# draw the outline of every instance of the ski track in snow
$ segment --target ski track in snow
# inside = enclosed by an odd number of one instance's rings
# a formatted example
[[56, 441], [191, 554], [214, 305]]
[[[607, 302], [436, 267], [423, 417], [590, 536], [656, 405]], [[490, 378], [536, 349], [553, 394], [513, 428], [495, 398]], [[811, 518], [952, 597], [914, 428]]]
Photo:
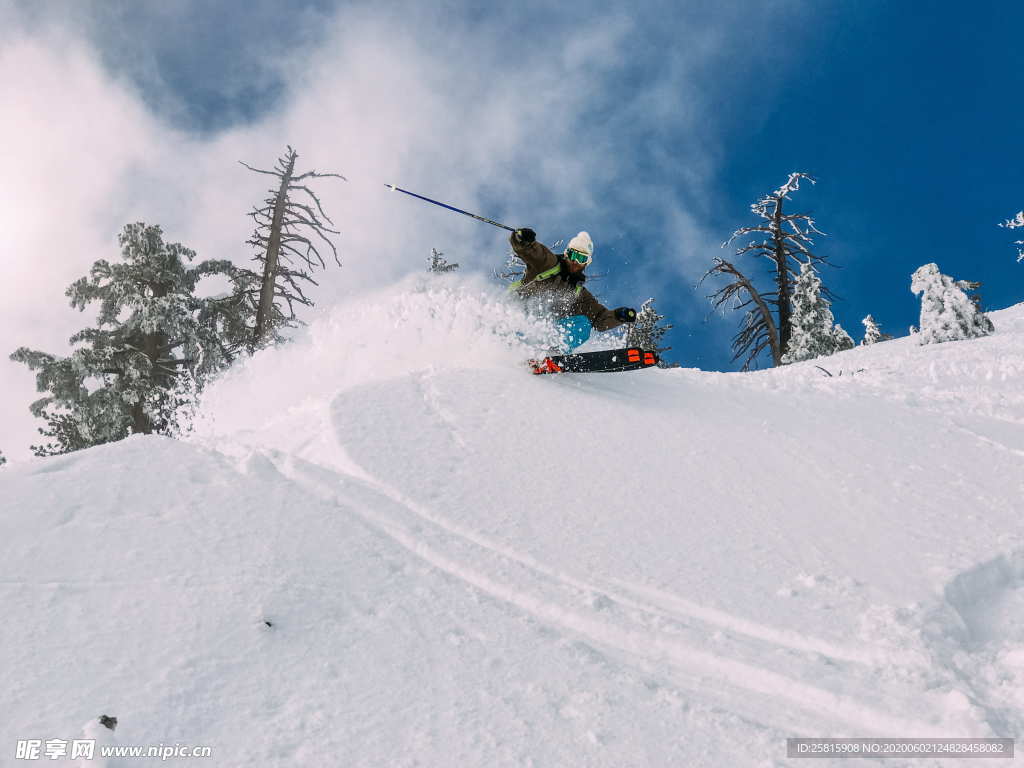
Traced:
[[[869, 664], [870, 656], [812, 639], [796, 639], [784, 633], [683, 601], [657, 593], [662, 604], [653, 606], [564, 574], [447, 522], [375, 479], [370, 484], [291, 457], [279, 456], [281, 471], [308, 489], [332, 499], [432, 566], [546, 623], [586, 639], [599, 647], [615, 650], [649, 674], [671, 669], [673, 681], [733, 708], [744, 697], [719, 691], [709, 696], [708, 687], [724, 684], [765, 698], [756, 706], [749, 706], [745, 716], [787, 732], [836, 733], [837, 723], [857, 733], [882, 736], [895, 732], [926, 736], [940, 736], [947, 732], [940, 724], [905, 718], [846, 695], [841, 695], [767, 669], [709, 652], [677, 639], [679, 633], [698, 629], [680, 623], [680, 615], [691, 624], [695, 619], [712, 627], [699, 630], [710, 635], [715, 627], [798, 650]], [[778, 699], [785, 699], [791, 708], [788, 712], [775, 708]], [[386, 506], [392, 514], [380, 513]], [[363, 494], [361, 504], [354, 499]], [[382, 496], [392, 504], [382, 504]], [[818, 730], [809, 728], [816, 721]]]
[[955, 419], [950, 422], [957, 430], [985, 444], [1018, 456], [1024, 458], [1024, 427], [1018, 424], [995, 420], [986, 427], [987, 434], [977, 431], [977, 425], [969, 426]]
[[[585, 592], [604, 595], [620, 604], [670, 619], [694, 619], [738, 635], [743, 635], [797, 651], [820, 654], [833, 659], [857, 662], [870, 665], [884, 660], [894, 661], [892, 652], [871, 652], [843, 646], [805, 634], [776, 629], [683, 599], [675, 595], [615, 578], [607, 580], [620, 592], [613, 592], [613, 587], [586, 582], [558, 569], [553, 568], [479, 533], [437, 515], [373, 476], [350, 457], [348, 452], [335, 440], [338, 452], [345, 457], [345, 465], [354, 470], [351, 474], [373, 486], [389, 498], [453, 535], [465, 539], [482, 548]], [[460, 448], [466, 448], [466, 441], [461, 437], [456, 418], [441, 405], [431, 371], [418, 377], [417, 382], [426, 403], [439, 418]]]
[[[382, 480], [355, 459], [335, 430], [325, 430], [321, 455], [331, 467], [307, 462], [297, 454], [275, 456], [289, 477], [328, 498], [433, 567], [559, 631], [610, 652], [625, 665], [643, 673], [666, 677], [701, 700], [776, 729], [780, 733], [942, 736], [972, 730], [972, 735], [1013, 732], [1021, 700], [1001, 693], [1001, 682], [1024, 666], [1011, 632], [1009, 648], [971, 650], [968, 636], [992, 614], [1006, 614], [1004, 603], [1016, 604], [1017, 582], [1007, 576], [992, 596], [951, 586], [970, 578], [954, 574], [937, 604], [890, 624], [880, 624], [882, 642], [851, 645], [746, 619], [650, 585], [593, 573], [584, 578], [544, 562], [442, 516]], [[1004, 362], [999, 369], [927, 362], [928, 398], [921, 401], [910, 386], [893, 397], [883, 376], [906, 376], [906, 370], [874, 371], [858, 379], [809, 380], [810, 388], [848, 399], [854, 386], [909, 408], [925, 406], [950, 428], [984, 445], [1019, 457], [1022, 432], [1014, 416], [1017, 400], [975, 396], [973, 381], [1012, 380], [1015, 365]], [[437, 375], [445, 371], [430, 367], [411, 374], [408, 381], [437, 427], [438, 445], [457, 449], [442, 452], [443, 473], [452, 471], [462, 452], [475, 446], [459, 421], [467, 414], [453, 411]], [[725, 396], [792, 388], [800, 375], [795, 367], [787, 380], [774, 371], [767, 377], [713, 381]], [[964, 594], [1000, 606], [989, 613], [966, 610]], [[558, 382], [551, 385], [586, 389], [591, 382]], [[956, 388], [949, 382], [965, 373], [969, 383]], [[320, 416], [331, 424], [334, 403]], [[622, 394], [609, 389], [600, 396], [620, 399]], [[697, 386], [705, 389], [712, 381], [693, 379]], [[923, 626], [918, 642], [908, 636]], [[996, 672], [982, 674], [984, 665]]]
[[[1024, 729], [1024, 546], [1012, 500], [1024, 491], [1023, 306], [1006, 313], [999, 336], [921, 349], [903, 339], [835, 355], [826, 378], [813, 362], [742, 376], [682, 370], [608, 378], [532, 377], [515, 369], [518, 352], [483, 336], [497, 308], [433, 289], [433, 282], [311, 327], [312, 342], [261, 353], [221, 391], [221, 425], [203, 449], [150, 437], [38, 462], [25, 475], [22, 522], [7, 529], [18, 542], [3, 582], [14, 609], [6, 641], [33, 675], [14, 680], [17, 726], [68, 717], [54, 686], [90, 709], [105, 695], [126, 702], [124, 726], [174, 734], [178, 721], [262, 759], [217, 756], [218, 764], [329, 764], [349, 746], [352, 765], [399, 764], [533, 765], [667, 765], [666, 754], [686, 754], [692, 765], [803, 765], [784, 758], [786, 736], [1012, 736]], [[579, 494], [564, 494], [560, 460], [587, 455]], [[858, 761], [883, 768], [964, 765], [966, 760]], [[534, 446], [542, 399], [562, 416]], [[134, 579], [118, 581], [120, 549], [127, 545]], [[88, 671], [66, 679], [60, 661], [84, 664]], [[79, 537], [102, 554], [75, 553]], [[148, 669], [156, 694], [137, 685]], [[368, 338], [388, 356], [366, 355]], [[154, 491], [169, 479], [180, 494]], [[623, 482], [631, 472], [647, 495]], [[252, 402], [276, 404], [256, 415]]]

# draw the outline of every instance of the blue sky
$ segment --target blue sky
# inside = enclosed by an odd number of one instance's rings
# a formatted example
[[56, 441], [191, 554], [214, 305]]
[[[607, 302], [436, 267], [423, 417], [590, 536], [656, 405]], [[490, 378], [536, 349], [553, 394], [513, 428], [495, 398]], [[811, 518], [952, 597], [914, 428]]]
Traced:
[[[1024, 9], [1015, 2], [914, 2], [775, 0], [768, 2], [519, 3], [496, 8], [474, 3], [348, 3], [335, 0], [180, 2], [161, 5], [118, 0], [41, 3], [0, 0], [0, 94], [9, 106], [2, 142], [22, 148], [7, 164], [24, 183], [0, 192], [13, 278], [0, 288], [9, 319], [0, 345], [59, 349], [84, 321], [64, 305], [63, 290], [97, 258], [112, 256], [116, 232], [129, 220], [156, 222], [205, 257], [248, 259], [246, 210], [262, 195], [262, 180], [247, 176], [237, 159], [265, 167], [291, 142], [309, 165], [346, 174], [351, 182], [325, 192], [340, 227], [344, 268], [321, 276], [320, 305], [421, 268], [432, 246], [469, 269], [489, 273], [507, 254], [504, 232], [420, 203], [388, 196], [382, 185], [392, 182], [516, 226], [533, 226], [549, 244], [587, 229], [596, 241], [593, 289], [609, 306], [637, 305], [651, 295], [674, 325], [668, 359], [710, 370], [734, 370], [729, 343], [741, 317], [712, 314], [705, 287], [693, 287], [734, 229], [754, 223], [748, 206], [797, 171], [810, 172], [820, 183], [800, 188], [792, 205], [813, 213], [824, 233], [818, 249], [839, 267], [822, 275], [841, 300], [832, 309], [855, 339], [868, 312], [898, 336], [917, 320], [918, 302], [908, 289], [912, 271], [930, 260], [957, 278], [983, 281], [983, 305], [994, 310], [1024, 300], [1024, 264], [1016, 264], [1015, 233], [996, 226], [1024, 207], [1021, 130], [1024, 119]], [[28, 372], [4, 362], [0, 375], [20, 414], [34, 394]], [[3, 421], [28, 420], [4, 404]]]
[[[1012, 2], [958, 3], [831, 2], [734, 5], [725, 14], [716, 3], [645, 4], [636, 10], [626, 47], [629, 59], [610, 63], [579, 138], [631, 156], [629, 173], [607, 180], [598, 205], [577, 210], [564, 200], [567, 221], [545, 221], [546, 200], [533, 200], [534, 206], [488, 196], [488, 179], [479, 179], [488, 215], [516, 211], [515, 225], [534, 225], [551, 241], [584, 227], [595, 236], [601, 258], [594, 271], [612, 273], [596, 285], [610, 303], [636, 303], [648, 292], [675, 324], [671, 357], [691, 366], [729, 370], [731, 356], [720, 333], [705, 333], [703, 289], [693, 290], [693, 269], [653, 282], [646, 275], [674, 255], [672, 237], [658, 217], [629, 195], [629, 185], [645, 186], [653, 176], [667, 186], [690, 165], [715, 166], [706, 186], [681, 185], [673, 190], [682, 206], [695, 211], [704, 230], [724, 241], [732, 229], [752, 222], [747, 207], [758, 196], [780, 185], [791, 170], [809, 171], [820, 183], [797, 194], [794, 207], [814, 212], [823, 232], [819, 250], [841, 268], [823, 274], [841, 300], [833, 307], [838, 320], [858, 339], [861, 318], [870, 311], [891, 333], [902, 334], [917, 319], [917, 302], [909, 292], [909, 274], [927, 260], [958, 277], [982, 281], [985, 306], [996, 309], [1024, 299], [1024, 267], [1014, 262], [1010, 233], [995, 226], [1024, 205], [1020, 126], [1024, 123], [1024, 49], [1020, 44], [1024, 12]], [[275, 32], [275, 57], [294, 45], [322, 45], [316, 22], [341, 5], [326, 1], [292, 4], [301, 11], [283, 16], [269, 5], [220, 3], [211, 12], [175, 14], [173, 22], [191, 44], [168, 40], [148, 50], [132, 51], [129, 42], [138, 30], [151, 32], [155, 21], [142, 6], [125, 5], [114, 13], [121, 23], [95, 36], [108, 66], [135, 79], [153, 109], [181, 128], [209, 134], [274, 113], [285, 97], [282, 81], [242, 40]], [[585, 7], [568, 5], [555, 12], [535, 3], [520, 14], [505, 12], [509, 67], [522, 55], [541, 58], [570, 35]], [[699, 88], [706, 112], [683, 121], [645, 105], [636, 95], [651, 81], [670, 81], [674, 47], [713, 46], [689, 86]], [[436, 12], [464, 17], [470, 26], [491, 13], [447, 3]], [[689, 122], [705, 121], [707, 144], [694, 139]], [[508, 93], [529, 113], [532, 93]], [[437, 181], [424, 191], [444, 198], [445, 184]], [[558, 121], [557, 111], [528, 118]], [[155, 73], [163, 88], [146, 90]], [[501, 73], [496, 71], [492, 88], [502, 90]], [[395, 217], [408, 210], [396, 204]]]
[[721, 178], [730, 204], [756, 195], [764, 179], [781, 176], [787, 168], [803, 168], [820, 178], [816, 188], [801, 191], [796, 203], [816, 212], [822, 229], [831, 234], [819, 246], [844, 268], [825, 277], [844, 301], [835, 304], [836, 315], [850, 331], [860, 331], [859, 319], [868, 311], [898, 335], [917, 319], [918, 304], [908, 290], [908, 274], [923, 262], [934, 261], [948, 274], [983, 282], [982, 294], [986, 307], [994, 309], [1024, 300], [1024, 273], [1007, 248], [1010, 232], [995, 226], [1021, 207], [1024, 196], [1024, 165], [1020, 148], [1024, 115], [1024, 53], [1019, 41], [1024, 19], [1020, 4], [981, 2], [966, 8], [946, 3], [827, 3], [816, 33], [808, 36], [803, 62], [763, 109], [765, 120], [730, 126]]

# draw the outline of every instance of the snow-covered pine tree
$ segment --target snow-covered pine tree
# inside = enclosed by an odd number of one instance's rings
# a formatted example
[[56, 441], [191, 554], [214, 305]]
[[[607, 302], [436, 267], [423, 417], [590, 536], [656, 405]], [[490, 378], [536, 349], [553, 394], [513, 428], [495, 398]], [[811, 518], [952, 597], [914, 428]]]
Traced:
[[36, 372], [37, 390], [47, 395], [32, 404], [32, 413], [48, 422], [39, 432], [51, 442], [31, 448], [37, 456], [54, 455], [120, 439], [131, 433], [166, 432], [175, 397], [182, 397], [182, 373], [195, 391], [212, 374], [231, 360], [218, 335], [219, 299], [196, 298], [194, 291], [199, 280], [208, 275], [230, 275], [234, 267], [227, 261], [205, 261], [193, 267], [186, 266], [196, 254], [179, 243], [164, 243], [161, 228], [138, 223], [127, 225], [119, 236], [123, 261], [114, 264], [102, 259], [94, 263], [88, 276], [79, 279], [66, 290], [73, 307], [83, 310], [94, 301], [100, 303], [96, 327], [84, 328], [69, 339], [74, 351], [67, 358], [21, 347], [10, 356]]
[[830, 355], [840, 350], [853, 348], [854, 342], [843, 329], [835, 324], [829, 301], [822, 297], [821, 283], [812, 261], [802, 262], [800, 272], [796, 279], [791, 297], [792, 309], [789, 348], [782, 358], [782, 364], [788, 364]]
[[175, 378], [171, 389], [154, 401], [155, 421], [162, 425], [161, 433], [176, 438], [181, 438], [189, 434], [194, 426], [200, 402], [201, 385], [190, 368], [184, 366]]
[[625, 346], [632, 347], [638, 347], [645, 350], [658, 351], [664, 350], [660, 345], [664, 336], [673, 326], [669, 324], [661, 325], [660, 322], [667, 319], [656, 310], [653, 298], [649, 298], [642, 305], [635, 322], [628, 326], [625, 336]]
[[921, 267], [912, 274], [911, 292], [922, 295], [919, 331], [916, 335], [920, 344], [937, 343], [985, 336], [993, 332], [994, 327], [990, 319], [980, 310], [977, 299], [968, 295], [964, 289], [978, 284], [955, 280], [941, 273], [934, 262]]
[[[718, 257], [700, 282], [712, 275], [726, 275], [731, 281], [710, 297], [717, 308], [733, 301], [733, 309], [746, 309], [743, 323], [733, 340], [734, 361], [744, 356], [743, 370], [749, 370], [763, 350], [770, 350], [773, 365], [779, 365], [789, 349], [791, 341], [792, 287], [797, 265], [805, 262], [828, 263], [826, 258], [812, 252], [813, 234], [821, 235], [812, 217], [805, 213], [785, 213], [784, 208], [792, 193], [798, 190], [801, 180], [816, 183], [807, 173], [791, 173], [783, 186], [751, 205], [752, 212], [762, 220], [761, 224], [736, 230], [723, 247], [742, 237], [753, 235], [754, 239], [736, 250], [736, 256], [752, 255], [767, 260], [773, 273], [774, 290], [762, 292], [732, 263]], [[829, 289], [822, 287], [822, 294], [830, 298]]]
[[[1024, 228], [1024, 211], [1020, 211], [1012, 218], [999, 225], [1011, 229]], [[1019, 240], [1014, 242], [1014, 245], [1020, 246], [1018, 250], [1018, 262], [1024, 261], [1024, 240]]]
[[835, 352], [845, 351], [855, 348], [856, 344], [851, 336], [844, 330], [840, 324], [836, 323], [833, 329], [833, 340], [835, 347]]
[[[278, 182], [268, 191], [269, 197], [249, 214], [257, 224], [248, 243], [258, 251], [253, 259], [260, 265], [259, 271], [237, 269], [236, 288], [244, 288], [254, 319], [251, 343], [253, 349], [268, 343], [281, 341], [280, 329], [297, 324], [294, 303], [310, 306], [314, 303], [303, 293], [302, 283], [317, 285], [308, 272], [327, 266], [318, 249], [325, 244], [331, 249], [335, 262], [341, 266], [336, 247], [327, 235], [340, 233], [326, 225], [333, 223], [323, 210], [319, 199], [309, 187], [307, 180], [331, 177], [345, 180], [340, 174], [311, 171], [299, 174], [296, 169], [297, 152], [289, 145], [272, 172], [240, 163], [254, 172], [274, 176]], [[278, 299], [287, 304], [287, 314], [283, 311]]]
[[861, 343], [863, 345], [870, 345], [892, 339], [891, 335], [883, 333], [880, 327], [870, 313], [861, 321], [865, 328], [864, 338]]
[[432, 248], [430, 257], [428, 263], [428, 272], [435, 273], [447, 273], [455, 270], [459, 268], [459, 263], [449, 263], [443, 258], [444, 254], [436, 249]]
[[957, 280], [956, 284], [970, 299], [978, 311], [981, 312], [981, 296], [977, 292], [982, 286], [981, 282], [962, 280]]

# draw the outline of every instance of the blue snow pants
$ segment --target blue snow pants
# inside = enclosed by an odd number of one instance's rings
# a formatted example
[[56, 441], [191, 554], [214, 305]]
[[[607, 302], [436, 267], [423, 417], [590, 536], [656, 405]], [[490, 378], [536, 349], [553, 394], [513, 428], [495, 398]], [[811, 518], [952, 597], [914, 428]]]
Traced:
[[563, 348], [566, 353], [571, 352], [588, 340], [591, 334], [592, 325], [589, 319], [583, 315], [573, 315], [557, 321], [556, 325], [560, 330]]

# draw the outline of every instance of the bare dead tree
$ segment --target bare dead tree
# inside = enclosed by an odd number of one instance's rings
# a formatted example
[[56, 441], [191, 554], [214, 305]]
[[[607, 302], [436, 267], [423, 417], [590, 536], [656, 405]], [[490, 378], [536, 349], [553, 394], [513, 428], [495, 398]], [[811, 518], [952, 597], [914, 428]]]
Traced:
[[765, 348], [770, 349], [774, 367], [780, 364], [782, 355], [778, 333], [770, 306], [773, 301], [773, 295], [762, 295], [751, 282], [731, 263], [716, 256], [714, 265], [701, 279], [700, 284], [709, 277], [715, 275], [727, 276], [731, 281], [709, 297], [717, 310], [727, 304], [732, 309], [745, 310], [743, 323], [733, 340], [734, 362], [745, 355], [742, 370], [747, 371]]
[[[727, 247], [738, 239], [753, 235], [752, 239], [734, 252], [738, 256], [751, 255], [768, 261], [774, 273], [774, 290], [770, 292], [757, 292], [752, 283], [728, 262], [718, 259], [706, 275], [725, 274], [735, 280], [711, 297], [718, 307], [746, 292], [748, 297], [734, 307], [749, 309], [740, 331], [734, 339], [735, 360], [750, 351], [744, 365], [745, 371], [761, 351], [770, 347], [774, 365], [779, 365], [788, 348], [790, 338], [792, 307], [791, 301], [792, 285], [802, 263], [829, 263], [826, 258], [815, 254], [811, 249], [814, 243], [812, 236], [825, 234], [816, 228], [814, 220], [809, 213], [785, 213], [784, 206], [792, 192], [798, 191], [801, 179], [816, 183], [807, 173], [791, 173], [783, 186], [751, 205], [751, 211], [763, 221], [759, 225], [737, 229], [722, 247]], [[824, 286], [821, 294], [831, 300], [835, 296]], [[771, 320], [772, 309], [778, 321]]]
[[[274, 176], [279, 182], [268, 191], [269, 197], [249, 214], [257, 225], [248, 243], [258, 250], [254, 260], [263, 266], [260, 272], [240, 269], [236, 281], [247, 295], [255, 314], [252, 342], [253, 349], [270, 338], [276, 339], [278, 328], [296, 322], [295, 303], [311, 307], [314, 303], [303, 293], [302, 282], [318, 285], [310, 273], [317, 268], [327, 268], [319, 249], [327, 245], [336, 263], [341, 266], [336, 247], [327, 235], [340, 233], [328, 225], [333, 223], [323, 210], [319, 199], [307, 184], [307, 180], [332, 177], [347, 180], [339, 174], [310, 171], [298, 174], [295, 167], [298, 156], [292, 146], [288, 146], [272, 171], [258, 169], [240, 161], [243, 166], [257, 173]], [[279, 299], [287, 306], [287, 314], [282, 310]]]

